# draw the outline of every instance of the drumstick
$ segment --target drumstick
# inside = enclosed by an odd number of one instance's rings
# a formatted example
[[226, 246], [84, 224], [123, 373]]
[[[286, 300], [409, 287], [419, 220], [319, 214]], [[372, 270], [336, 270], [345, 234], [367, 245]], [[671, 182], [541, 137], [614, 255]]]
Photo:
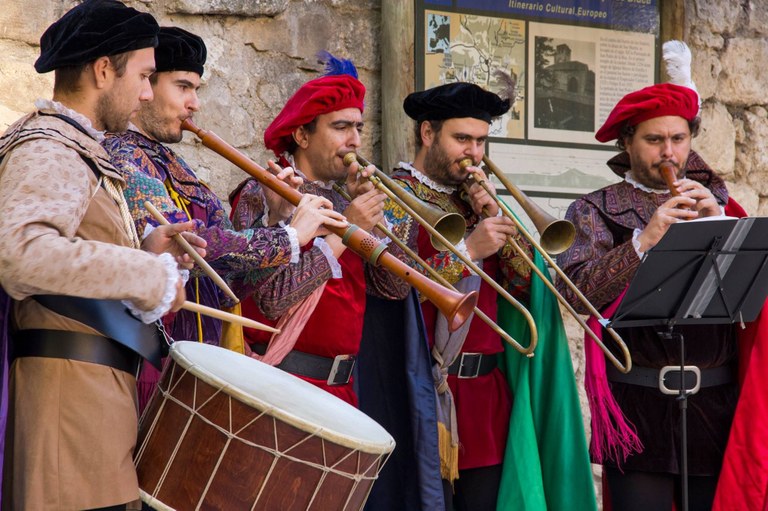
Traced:
[[193, 312], [208, 316], [228, 322], [241, 325], [245, 327], [261, 330], [273, 333], [280, 333], [280, 330], [247, 318], [206, 306], [189, 301], [185, 301], [181, 308]]
[[[173, 235], [174, 240], [186, 251], [205, 273], [209, 277], [213, 280], [215, 284], [237, 303], [239, 303], [239, 299], [224, 281], [183, 237], [178, 233]], [[163, 215], [149, 201], [145, 201], [144, 206], [161, 225], [170, 225]]]

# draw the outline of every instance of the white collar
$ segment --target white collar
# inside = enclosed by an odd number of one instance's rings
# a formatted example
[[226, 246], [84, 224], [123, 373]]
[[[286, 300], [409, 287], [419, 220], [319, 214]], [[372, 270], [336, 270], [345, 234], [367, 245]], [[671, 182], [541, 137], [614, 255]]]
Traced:
[[52, 110], [59, 114], [64, 115], [72, 119], [82, 126], [90, 136], [100, 143], [104, 140], [104, 131], [99, 131], [94, 128], [90, 119], [83, 115], [71, 109], [56, 101], [40, 98], [35, 101], [35, 107], [40, 110]]
[[636, 181], [632, 175], [631, 170], [626, 173], [624, 178], [626, 182], [630, 184], [634, 187], [640, 190], [648, 193], [663, 194], [668, 194], [671, 192], [667, 189], [658, 189], [649, 187], [640, 183]]
[[406, 162], [399, 162], [398, 167], [409, 171], [413, 177], [426, 186], [433, 190], [443, 193], [452, 194], [457, 190], [457, 186], [444, 185], [436, 182], [414, 167], [413, 167], [412, 163]]

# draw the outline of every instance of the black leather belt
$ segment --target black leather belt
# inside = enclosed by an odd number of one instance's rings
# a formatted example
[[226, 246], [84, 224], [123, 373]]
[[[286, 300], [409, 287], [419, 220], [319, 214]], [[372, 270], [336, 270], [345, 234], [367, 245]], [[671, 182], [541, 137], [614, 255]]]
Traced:
[[498, 354], [468, 353], [461, 353], [456, 359], [448, 368], [448, 375], [455, 375], [459, 378], [463, 379], [470, 378], [474, 378], [488, 374], [497, 366]]
[[[680, 391], [680, 365], [670, 365], [659, 369], [633, 366], [630, 372], [625, 374], [608, 364], [606, 374], [609, 381], [660, 389], [662, 393], [670, 395], [678, 395]], [[701, 388], [713, 387], [731, 383], [736, 381], [736, 368], [733, 363], [718, 367], [701, 369], [696, 366], [685, 366], [684, 383], [687, 393], [694, 394]]]
[[33, 329], [16, 331], [13, 336], [12, 358], [27, 357], [39, 357], [68, 359], [108, 366], [136, 376], [142, 359], [140, 355], [128, 348], [108, 338], [96, 335], [68, 331]]
[[[356, 360], [355, 355], [339, 355], [334, 358], [330, 358], [294, 350], [287, 354], [281, 363], [275, 366], [292, 374], [325, 381], [329, 386], [342, 385], [349, 383]], [[267, 345], [258, 343], [251, 345], [251, 349], [255, 352], [262, 355], [266, 352]]]

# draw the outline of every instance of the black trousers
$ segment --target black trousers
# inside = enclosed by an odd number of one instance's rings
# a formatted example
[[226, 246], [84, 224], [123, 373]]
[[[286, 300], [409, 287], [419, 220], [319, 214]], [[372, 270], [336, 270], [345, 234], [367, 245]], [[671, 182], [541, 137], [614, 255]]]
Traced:
[[[656, 473], [636, 471], [627, 471], [623, 473], [616, 468], [604, 467], [604, 473], [609, 490], [612, 509], [619, 511], [666, 511], [671, 510], [674, 501], [677, 509], [681, 509], [681, 480], [679, 475], [664, 473]], [[706, 476], [692, 476], [688, 475], [688, 511], [711, 511], [718, 479], [718, 475]]]
[[459, 471], [459, 478], [455, 481], [453, 489], [447, 480], [443, 480], [443, 485], [446, 507], [446, 511], [495, 511], [502, 472], [502, 464], [491, 466]]

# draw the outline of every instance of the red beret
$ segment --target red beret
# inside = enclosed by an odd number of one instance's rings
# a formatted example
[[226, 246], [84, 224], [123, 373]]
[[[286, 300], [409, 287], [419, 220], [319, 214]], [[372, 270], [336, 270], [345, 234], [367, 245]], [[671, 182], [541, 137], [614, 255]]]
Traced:
[[690, 88], [669, 83], [650, 86], [626, 95], [620, 100], [609, 115], [602, 127], [596, 133], [595, 138], [601, 142], [607, 142], [619, 138], [621, 130], [626, 126], [634, 126], [646, 120], [664, 116], [679, 116], [691, 122], [697, 115], [699, 110], [698, 99], [698, 94]]
[[348, 108], [358, 108], [362, 112], [364, 108], [365, 87], [358, 79], [346, 74], [325, 76], [311, 80], [305, 84], [291, 97], [278, 115], [267, 128], [264, 134], [265, 146], [279, 156], [289, 148], [292, 138], [292, 133], [298, 128], [310, 122], [320, 115]]

